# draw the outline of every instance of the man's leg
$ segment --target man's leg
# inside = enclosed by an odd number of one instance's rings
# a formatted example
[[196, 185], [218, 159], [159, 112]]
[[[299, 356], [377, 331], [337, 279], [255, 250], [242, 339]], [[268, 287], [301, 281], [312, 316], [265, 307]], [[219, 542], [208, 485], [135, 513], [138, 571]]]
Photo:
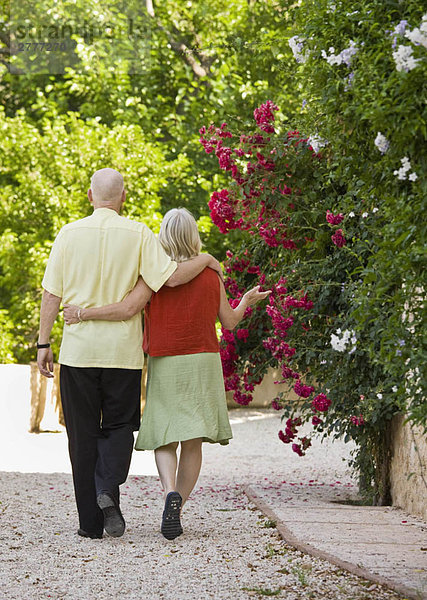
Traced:
[[80, 528], [90, 535], [98, 536], [102, 535], [104, 523], [103, 514], [96, 502], [95, 471], [98, 453], [97, 446], [100, 433], [101, 396], [100, 389], [100, 376], [101, 370], [96, 368], [80, 368], [61, 365], [60, 374], [60, 386], [62, 403], [69, 444], [69, 452], [72, 466], [75, 494], [80, 524]]
[[139, 430], [140, 418], [141, 370], [104, 368], [101, 376], [102, 396], [102, 412], [101, 435], [98, 440], [98, 457], [95, 474], [96, 487], [98, 496], [101, 492], [108, 492], [119, 506], [119, 485], [125, 482], [128, 474], [134, 442], [133, 431]]

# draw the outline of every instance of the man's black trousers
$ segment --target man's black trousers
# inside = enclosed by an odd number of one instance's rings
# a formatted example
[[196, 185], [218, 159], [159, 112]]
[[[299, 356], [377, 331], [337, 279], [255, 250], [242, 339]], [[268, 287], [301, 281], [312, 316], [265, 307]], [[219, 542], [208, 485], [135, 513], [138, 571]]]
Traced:
[[139, 429], [140, 415], [141, 370], [109, 368], [85, 368], [60, 365], [60, 390], [65, 422], [69, 443], [69, 448], [80, 527], [90, 534], [103, 534], [103, 514], [97, 505], [96, 498], [99, 493], [106, 491], [112, 494], [119, 504], [119, 485], [125, 482], [129, 469], [134, 440], [133, 431]]

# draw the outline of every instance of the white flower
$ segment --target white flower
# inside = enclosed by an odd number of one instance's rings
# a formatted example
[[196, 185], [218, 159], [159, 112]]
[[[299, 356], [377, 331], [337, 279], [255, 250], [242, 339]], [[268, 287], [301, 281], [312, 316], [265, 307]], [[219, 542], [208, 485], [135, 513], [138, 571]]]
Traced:
[[368, 216], [368, 212], [364, 212], [363, 214], [362, 212], [362, 218], [367, 218]]
[[413, 44], [417, 45], [421, 45], [427, 49], [427, 13], [422, 16], [422, 21], [419, 28], [415, 28], [411, 31], [407, 31], [405, 34], [405, 37], [410, 40]]
[[307, 141], [308, 144], [312, 146], [312, 147], [315, 153], [319, 152], [320, 148], [323, 147], [328, 144], [328, 141], [326, 140], [321, 139], [318, 135], [313, 135], [315, 136], [310, 136]]
[[351, 211], [348, 216], [352, 218], [356, 215], [355, 214], [353, 211]]
[[[407, 178], [407, 172], [411, 170], [411, 165], [408, 157], [404, 156], [401, 160], [402, 165], [400, 169], [394, 171], [393, 174], [397, 176], [399, 180], [406, 180]], [[410, 181], [415, 181], [417, 178], [417, 174], [413, 173], [408, 177], [412, 180]], [[415, 178], [413, 177], [415, 174]]]
[[345, 345], [339, 337], [333, 334], [331, 334], [331, 345], [334, 350], [340, 352], [344, 352], [345, 350]]
[[349, 349], [349, 354], [351, 354], [355, 351], [357, 339], [353, 330], [343, 330], [341, 338], [339, 337], [341, 333], [341, 329], [337, 329], [335, 334], [331, 334], [331, 340], [330, 342], [333, 349], [339, 352], [344, 352], [348, 343], [351, 342], [351, 346]]
[[304, 54], [302, 51], [304, 47], [304, 40], [298, 36], [294, 36], [289, 39], [288, 43], [293, 53], [294, 57], [298, 63], [304, 63], [308, 59], [309, 53], [307, 50]]
[[397, 386], [393, 386], [392, 389], [392, 390], [395, 394], [398, 390]]
[[383, 397], [384, 396], [380, 393], [377, 393], [377, 397], [378, 399], [382, 399]]
[[374, 207], [372, 211], [374, 213], [378, 212], [379, 209], [376, 207]]
[[392, 53], [393, 58], [396, 64], [396, 69], [399, 71], [405, 71], [407, 72], [415, 68], [420, 61], [420, 59], [416, 59], [412, 56], [413, 52], [413, 47], [407, 46], [399, 45], [397, 50]]
[[410, 174], [408, 178], [411, 181], [416, 181], [418, 177], [416, 173], [414, 172]]
[[394, 175], [397, 175], [399, 180], [405, 180], [406, 178], [406, 171], [402, 166], [402, 168], [393, 172]]
[[424, 34], [420, 29], [416, 28], [415, 28], [411, 31], [406, 32], [405, 37], [409, 39], [410, 41], [416, 45], [421, 45], [427, 48], [427, 35]]
[[378, 132], [376, 137], [374, 143], [380, 152], [383, 154], [389, 149], [389, 142], [381, 132]]
[[348, 66], [350, 66], [352, 61], [353, 56], [357, 53], [358, 49], [354, 41], [350, 41], [350, 46], [341, 51], [338, 55], [335, 55], [335, 49], [332, 47], [329, 48], [329, 57], [323, 49], [321, 54], [323, 58], [325, 58], [329, 65], [340, 65], [344, 63]]

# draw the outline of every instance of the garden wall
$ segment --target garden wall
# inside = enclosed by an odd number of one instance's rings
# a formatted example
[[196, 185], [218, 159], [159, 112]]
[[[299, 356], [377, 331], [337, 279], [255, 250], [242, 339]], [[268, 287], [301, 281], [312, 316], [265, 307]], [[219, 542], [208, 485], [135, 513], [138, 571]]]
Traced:
[[423, 432], [421, 427], [416, 427], [404, 422], [404, 416], [400, 415], [393, 418], [392, 429], [392, 447], [393, 453], [390, 472], [392, 504], [412, 514], [417, 515], [427, 520], [427, 437]]

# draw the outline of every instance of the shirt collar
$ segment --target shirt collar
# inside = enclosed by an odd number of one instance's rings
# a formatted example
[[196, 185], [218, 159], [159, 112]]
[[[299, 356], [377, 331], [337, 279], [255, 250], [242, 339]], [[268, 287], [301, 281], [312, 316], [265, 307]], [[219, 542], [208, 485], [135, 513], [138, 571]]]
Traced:
[[93, 210], [92, 216], [98, 217], [111, 215], [112, 216], [119, 216], [117, 212], [115, 210], [105, 207], [100, 207]]

